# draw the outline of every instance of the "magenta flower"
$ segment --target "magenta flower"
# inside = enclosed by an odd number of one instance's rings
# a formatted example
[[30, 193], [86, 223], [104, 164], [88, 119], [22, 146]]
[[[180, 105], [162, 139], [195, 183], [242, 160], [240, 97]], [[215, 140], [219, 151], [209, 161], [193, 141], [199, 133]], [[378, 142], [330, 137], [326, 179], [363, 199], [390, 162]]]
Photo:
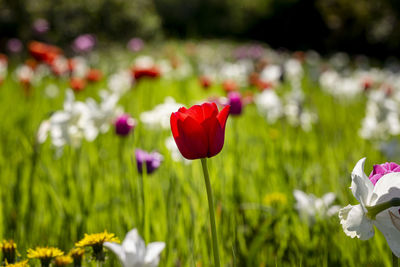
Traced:
[[135, 153], [138, 172], [142, 175], [143, 169], [143, 164], [146, 164], [146, 170], [148, 174], [152, 174], [155, 170], [159, 168], [163, 159], [162, 155], [159, 153], [154, 151], [150, 153], [140, 149], [136, 149]]
[[375, 165], [373, 166], [373, 170], [369, 176], [370, 181], [375, 185], [380, 178], [386, 174], [394, 172], [400, 172], [400, 167], [398, 164], [391, 162], [390, 163], [386, 162], [386, 163]]
[[84, 34], [79, 36], [74, 40], [73, 44], [73, 48], [75, 51], [76, 52], [87, 52], [91, 51], [94, 47], [96, 43], [96, 39], [94, 35], [90, 34]]
[[128, 49], [129, 49], [134, 52], [138, 52], [139, 51], [143, 48], [144, 44], [143, 40], [140, 38], [134, 38], [130, 39], [127, 45]]
[[117, 135], [123, 136], [127, 136], [136, 125], [136, 120], [132, 118], [129, 114], [124, 114], [120, 116], [119, 116], [115, 122], [115, 131]]
[[18, 39], [17, 38], [13, 38], [9, 40], [8, 39], [7, 45], [7, 49], [12, 53], [18, 53], [22, 51], [23, 46], [22, 42]]
[[49, 29], [49, 24], [47, 20], [42, 18], [41, 18], [34, 20], [33, 29], [34, 31], [39, 34], [43, 34], [47, 32]]
[[242, 101], [240, 93], [236, 92], [230, 92], [228, 95], [228, 103], [231, 107], [230, 110], [230, 114], [235, 115], [240, 115], [242, 112], [243, 104], [242, 106]]

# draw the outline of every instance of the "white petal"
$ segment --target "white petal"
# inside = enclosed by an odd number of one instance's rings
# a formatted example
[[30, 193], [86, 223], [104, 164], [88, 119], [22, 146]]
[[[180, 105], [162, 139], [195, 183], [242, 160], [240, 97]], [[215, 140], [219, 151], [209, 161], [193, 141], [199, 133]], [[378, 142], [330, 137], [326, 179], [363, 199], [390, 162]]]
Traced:
[[370, 238], [374, 235], [374, 230], [373, 225], [371, 220], [366, 217], [362, 207], [359, 205], [354, 206], [348, 205], [340, 210], [339, 213], [340, 222], [346, 235], [347, 235], [353, 238], [357, 237], [362, 240], [366, 240]]
[[122, 246], [124, 250], [127, 254], [127, 258], [129, 258], [133, 261], [133, 258], [139, 259], [143, 259], [145, 254], [145, 243], [143, 239], [140, 236], [137, 230], [138, 229], [134, 229], [130, 231], [129, 231], [126, 236], [122, 244]]
[[325, 194], [322, 198], [323, 202], [326, 206], [330, 206], [334, 201], [336, 199], [336, 195], [332, 192]]
[[145, 257], [144, 262], [146, 265], [147, 266], [155, 267], [158, 266], [160, 254], [165, 247], [165, 243], [163, 242], [155, 242], [148, 244]]
[[395, 172], [393, 173], [389, 173], [381, 177], [375, 185], [373, 192], [373, 199], [369, 204], [374, 205], [389, 201], [393, 198], [399, 198], [400, 196], [400, 174], [399, 172]]
[[340, 210], [340, 206], [336, 205], [335, 205], [331, 207], [330, 207], [327, 212], [326, 214], [329, 218], [330, 217], [334, 215], [338, 214], [339, 210]]
[[365, 211], [365, 206], [367, 206], [368, 205], [374, 189], [374, 185], [372, 183], [365, 174], [364, 171], [364, 166], [366, 158], [362, 158], [362, 159], [358, 161], [351, 174], [352, 178], [351, 189], [353, 194], [358, 201], [359, 201]]
[[389, 210], [390, 217], [392, 222], [396, 229], [397, 228], [400, 232], [400, 218], [396, 216], [393, 212]]
[[[398, 257], [400, 257], [400, 232], [393, 223], [388, 210], [385, 211], [380, 213], [376, 216], [376, 220], [374, 222], [376, 226], [383, 234], [384, 235], [387, 242], [393, 253]], [[398, 207], [396, 208], [397, 207], [390, 209], [391, 212], [395, 214], [397, 212], [398, 215]]]
[[123, 266], [127, 266], [125, 262], [125, 253], [121, 245], [120, 245], [116, 243], [106, 242], [102, 245], [107, 248], [111, 250], [119, 259], [121, 262]]

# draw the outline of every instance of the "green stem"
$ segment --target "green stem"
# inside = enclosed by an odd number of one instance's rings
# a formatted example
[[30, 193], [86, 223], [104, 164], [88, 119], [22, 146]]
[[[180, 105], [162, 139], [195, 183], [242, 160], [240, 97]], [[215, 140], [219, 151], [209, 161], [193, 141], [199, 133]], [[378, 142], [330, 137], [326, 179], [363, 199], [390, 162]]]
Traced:
[[146, 200], [146, 193], [147, 173], [146, 163], [143, 163], [142, 166], [142, 173], [140, 176], [141, 182], [141, 187], [142, 207], [142, 222], [143, 236], [145, 241], [149, 242], [149, 228], [147, 215]]
[[400, 198], [394, 198], [386, 202], [378, 204], [378, 205], [368, 207], [368, 205], [366, 208], [368, 212], [367, 215], [370, 219], [374, 220], [376, 216], [376, 215], [385, 210], [392, 207], [400, 206]]
[[214, 261], [214, 265], [215, 267], [219, 267], [220, 265], [220, 260], [218, 247], [218, 243], [216, 227], [214, 209], [213, 199], [211, 186], [209, 176], [207, 165], [207, 161], [206, 158], [201, 158], [202, 167], [206, 186], [208, 201], [210, 217], [211, 228], [212, 234], [213, 247]]
[[398, 260], [397, 256], [393, 253], [392, 254], [392, 266], [394, 267], [398, 267]]

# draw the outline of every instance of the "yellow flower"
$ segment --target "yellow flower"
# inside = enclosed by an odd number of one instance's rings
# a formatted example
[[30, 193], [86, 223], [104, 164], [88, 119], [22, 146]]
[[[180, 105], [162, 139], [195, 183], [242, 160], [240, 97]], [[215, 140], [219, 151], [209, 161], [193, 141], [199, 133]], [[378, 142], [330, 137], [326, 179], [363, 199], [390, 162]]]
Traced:
[[15, 251], [17, 247], [16, 243], [12, 240], [4, 240], [0, 243], [0, 247], [3, 252], [3, 253], [7, 253], [6, 252], [14, 250]]
[[23, 260], [25, 261], [22, 261], [10, 264], [6, 261], [5, 266], [10, 267], [29, 267], [28, 260]]
[[61, 267], [64, 266], [71, 264], [73, 262], [73, 258], [72, 257], [68, 255], [63, 255], [65, 256], [60, 256], [56, 257], [54, 262], [55, 266]]
[[111, 242], [120, 243], [119, 239], [112, 233], [107, 233], [109, 232], [105, 231], [101, 233], [92, 234], [88, 235], [89, 234], [85, 234], [84, 238], [79, 241], [74, 245], [78, 247], [95, 246], [101, 245], [105, 242]]
[[11, 263], [15, 262], [15, 260], [17, 253], [17, 247], [16, 243], [12, 240], [3, 240], [0, 244], [1, 251], [3, 252], [4, 258], [6, 261]]
[[32, 258], [43, 259], [51, 259], [60, 256], [64, 255], [64, 251], [63, 253], [60, 249], [52, 247], [37, 247], [34, 249], [29, 249], [27, 255], [28, 258]]
[[266, 206], [271, 206], [275, 205], [280, 206], [285, 206], [287, 203], [287, 197], [285, 194], [278, 192], [274, 192], [264, 196], [263, 200], [263, 204]]
[[73, 258], [76, 259], [82, 259], [84, 255], [85, 251], [84, 249], [80, 248], [73, 248], [73, 250], [72, 248], [68, 254], [69, 255]]
[[92, 248], [92, 254], [93, 258], [97, 261], [102, 262], [105, 260], [105, 254], [103, 250], [103, 243], [105, 242], [109, 242], [120, 243], [119, 239], [112, 233], [107, 233], [109, 232], [105, 231], [101, 233], [92, 234], [88, 235], [89, 234], [85, 234], [84, 238], [79, 241], [74, 245], [77, 247], [84, 247], [91, 246]]

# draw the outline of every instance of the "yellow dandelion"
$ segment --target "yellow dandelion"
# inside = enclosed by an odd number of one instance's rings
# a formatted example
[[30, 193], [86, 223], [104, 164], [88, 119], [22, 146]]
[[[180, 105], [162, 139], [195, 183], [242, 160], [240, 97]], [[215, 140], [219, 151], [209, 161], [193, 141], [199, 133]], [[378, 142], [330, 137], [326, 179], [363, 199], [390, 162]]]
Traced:
[[13, 250], [15, 251], [17, 247], [16, 243], [12, 240], [4, 240], [0, 243], [0, 247], [3, 252], [3, 253], [9, 251]]
[[68, 255], [72, 257], [74, 262], [74, 266], [81, 266], [81, 263], [85, 253], [85, 250], [81, 248], [72, 248], [68, 254]]
[[71, 264], [73, 262], [73, 258], [71, 256], [67, 255], [62, 255], [64, 256], [59, 256], [55, 258], [54, 262], [55, 266], [61, 267], [64, 266]]
[[82, 259], [84, 255], [85, 251], [84, 249], [80, 248], [73, 248], [73, 250], [72, 248], [68, 254], [69, 255], [73, 258], [76, 259]]
[[88, 235], [89, 234], [85, 234], [84, 238], [79, 241], [74, 245], [77, 247], [88, 247], [88, 246], [92, 247], [92, 255], [94, 259], [102, 263], [105, 259], [105, 254], [103, 250], [103, 243], [106, 242], [111, 242], [120, 243], [119, 239], [112, 233], [107, 233], [109, 232], [105, 231], [101, 233], [92, 234]]
[[29, 258], [46, 259], [51, 259], [60, 256], [64, 255], [64, 252], [57, 248], [51, 247], [37, 247], [34, 249], [28, 249], [27, 257]]
[[17, 247], [16, 243], [12, 240], [3, 240], [0, 244], [1, 252], [2, 250], [3, 254], [4, 260], [10, 263], [16, 262], [15, 261], [15, 260], [17, 253]]
[[76, 247], [80, 247], [93, 246], [103, 245], [104, 242], [111, 242], [120, 243], [119, 239], [112, 233], [107, 233], [109, 232], [105, 231], [101, 233], [91, 234], [85, 234], [83, 239], [82, 239], [75, 244]]
[[11, 263], [9, 264], [6, 260], [5, 265], [5, 266], [12, 267], [29, 267], [28, 260], [23, 260], [25, 261], [20, 261], [15, 263]]
[[263, 204], [266, 206], [271, 206], [275, 205], [280, 206], [285, 206], [287, 203], [287, 197], [285, 194], [278, 192], [274, 192], [264, 196], [263, 200]]

